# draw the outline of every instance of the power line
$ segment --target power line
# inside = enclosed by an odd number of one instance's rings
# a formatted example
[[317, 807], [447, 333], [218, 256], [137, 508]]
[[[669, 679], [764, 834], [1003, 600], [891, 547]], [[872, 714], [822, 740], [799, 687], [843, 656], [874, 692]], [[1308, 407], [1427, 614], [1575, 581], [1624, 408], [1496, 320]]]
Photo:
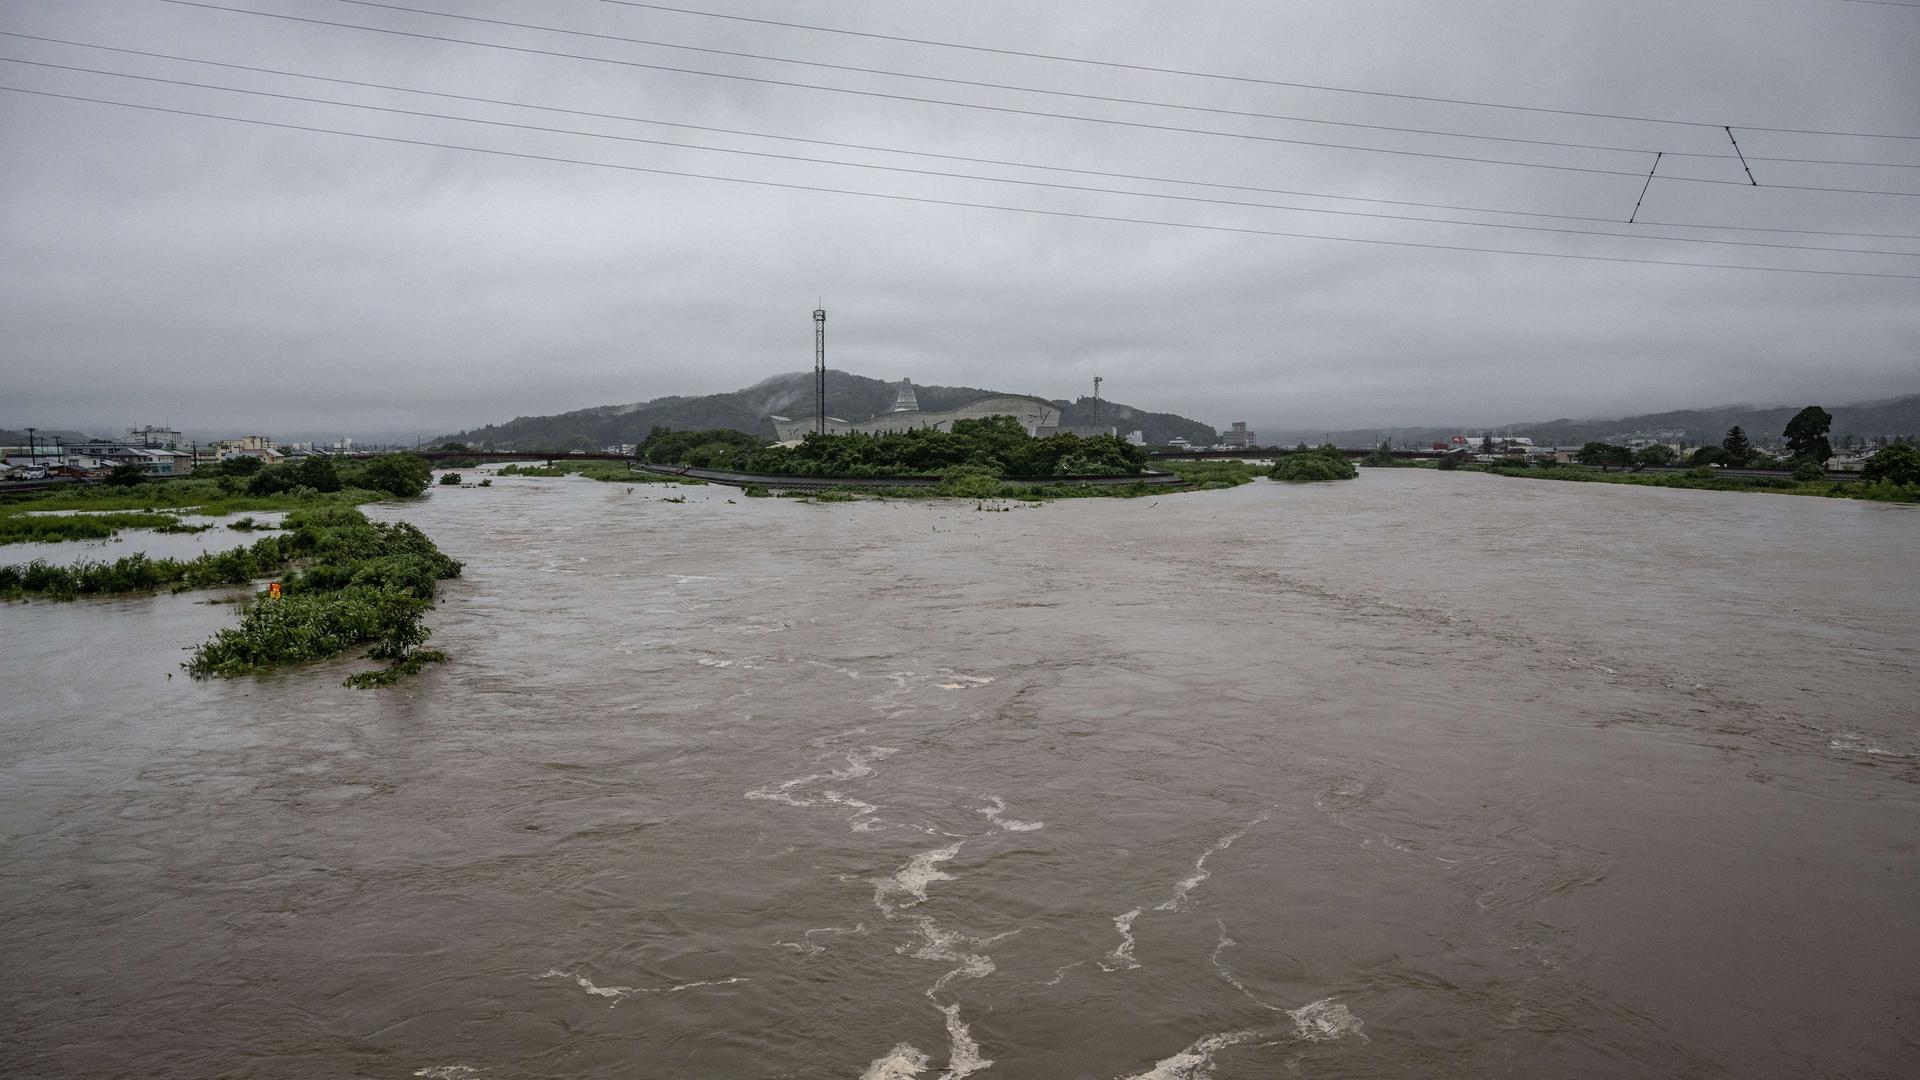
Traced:
[[[1920, 252], [1909, 252], [1689, 237], [1674, 237], [1612, 231], [1489, 222], [1295, 206], [1266, 202], [1149, 192], [886, 165], [686, 143], [470, 117], [261, 90], [1, 56], [1, 62], [269, 98], [391, 114], [704, 152], [922, 176], [1190, 203], [1277, 210], [1289, 212], [1553, 234], [1609, 237], [1628, 240], [1920, 258]], [[542, 107], [495, 100], [494, 104], [537, 109]]]
[[[1184, 186], [1408, 207], [1603, 224], [1614, 224], [1615, 218], [1550, 213], [1372, 197], [1197, 180], [915, 150], [688, 123], [445, 92], [134, 49], [0, 30], [0, 36], [225, 69], [478, 103], [728, 135], [914, 157]], [[1857, 239], [1920, 239], [1920, 234], [1853, 232], [1797, 228], [1699, 224], [1670, 222], [1639, 222], [1644, 225], [1681, 229], [1829, 236]], [[1812, 250], [1859, 251], [1846, 248], [1808, 248]]]
[[1354, 237], [1110, 215], [895, 194], [612, 163], [366, 133], [37, 90], [0, 84], [0, 90], [47, 98], [85, 102], [159, 113], [207, 118], [255, 126], [320, 133], [381, 142], [529, 160], [769, 188], [1068, 219], [1112, 222], [1218, 233], [1315, 240], [1381, 246], [1623, 264], [1899, 280], [1920, 280], [1920, 275], [1791, 267], [1771, 267], [1505, 249], [1425, 242]]
[[[596, 0], [613, 5], [871, 39], [1142, 72], [1177, 75], [1242, 83], [1546, 114], [1676, 125], [1712, 129], [1724, 126], [1724, 121], [1692, 120], [1535, 106], [1288, 81], [1195, 70], [1000, 48], [946, 41], [876, 33], [826, 26], [721, 13], [634, 0]], [[1744, 129], [1774, 133], [1903, 140], [1920, 140], [1920, 135], [1843, 131], [1733, 124]], [[1891, 0], [1853, 0], [1864, 3], [1888, 3], [1892, 6], [1916, 6], [1920, 4], [1891, 4]]]
[[[416, 32], [223, 6], [194, 0], [160, 0], [175, 5], [410, 38], [445, 42], [526, 54], [569, 59], [627, 67], [881, 99], [939, 105], [1005, 114], [1064, 119], [1087, 123], [1262, 142], [1566, 172], [1639, 178], [1637, 172], [1362, 146], [1097, 117], [824, 85], [594, 56]], [[1733, 181], [1686, 177], [1673, 180], [1746, 187]], [[1821, 188], [1825, 190], [1873, 194], [1909, 194], [1894, 192], [1873, 192]]]
[[[1007, 114], [1055, 118], [1095, 124], [1274, 143], [1565, 172], [1640, 178], [1638, 172], [1359, 146], [1087, 116], [854, 89], [616, 59], [334, 21], [230, 7], [193, 0], [159, 0], [169, 4], [396, 36], [466, 45], [497, 50], [768, 85], [814, 90], [872, 98], [932, 104]], [[1920, 192], [1773, 184], [1773, 189], [1920, 198]], [[1668, 181], [1741, 187], [1749, 186], [1738, 181], [1691, 177], [1668, 177]]]
[[[372, 0], [334, 0], [344, 4], [462, 21], [713, 55], [955, 85], [1117, 104], [1136, 105], [1225, 116], [1274, 120], [1388, 132], [1639, 155], [1656, 151], [1652, 148], [1482, 134], [1429, 128], [1391, 125], [1195, 105], [1158, 100], [1056, 90], [1032, 86], [948, 77], [700, 46], [440, 11]], [[1756, 157], [1751, 160], [1862, 167], [1920, 168], [1920, 163], [1886, 163], [1814, 158], [1778, 158]], [[1737, 155], [1664, 150], [1664, 156], [1733, 161]]]

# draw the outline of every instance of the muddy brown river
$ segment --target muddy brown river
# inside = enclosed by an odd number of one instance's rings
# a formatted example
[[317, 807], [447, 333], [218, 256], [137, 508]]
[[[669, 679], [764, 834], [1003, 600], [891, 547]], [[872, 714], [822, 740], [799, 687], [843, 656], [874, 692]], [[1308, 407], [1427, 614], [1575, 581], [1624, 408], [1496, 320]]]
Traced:
[[468, 566], [429, 621], [452, 661], [388, 691], [342, 689], [357, 660], [226, 682], [191, 682], [177, 665], [233, 613], [204, 594], [0, 606], [0, 1073], [10, 1077], [761, 1078], [1914, 1077], [1920, 1070], [1920, 519], [1915, 507], [1383, 470], [1354, 482], [984, 510], [956, 502], [814, 504], [692, 489], [512, 477], [369, 512], [413, 521]]

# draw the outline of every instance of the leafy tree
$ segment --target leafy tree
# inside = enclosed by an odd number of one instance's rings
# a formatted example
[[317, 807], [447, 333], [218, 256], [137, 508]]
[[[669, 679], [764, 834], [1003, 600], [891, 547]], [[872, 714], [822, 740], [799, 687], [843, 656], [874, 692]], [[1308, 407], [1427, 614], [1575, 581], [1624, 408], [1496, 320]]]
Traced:
[[1391, 449], [1390, 441], [1384, 441], [1361, 459], [1361, 464], [1370, 467], [1376, 467], [1391, 466], [1395, 462]]
[[1833, 456], [1828, 436], [1832, 420], [1831, 414], [1824, 407], [1810, 405], [1804, 408], [1789, 421], [1783, 432], [1792, 459], [1796, 461], [1810, 461], [1821, 465]]
[[1636, 467], [1663, 467], [1672, 465], [1678, 458], [1677, 453], [1670, 447], [1658, 443], [1643, 448], [1634, 454], [1634, 463]]
[[1437, 460], [1436, 467], [1441, 470], [1452, 471], [1460, 468], [1462, 463], [1460, 454], [1446, 453]]
[[386, 454], [372, 459], [347, 479], [356, 487], [384, 492], [405, 497], [416, 496], [425, 491], [431, 477], [431, 465], [413, 453]]
[[1697, 468], [1708, 467], [1715, 464], [1726, 465], [1728, 460], [1727, 450], [1720, 446], [1703, 446], [1698, 448], [1688, 457], [1687, 462], [1690, 466]]
[[221, 476], [250, 477], [265, 467], [263, 461], [259, 458], [248, 455], [238, 455], [220, 461], [218, 471]]
[[443, 444], [439, 447], [440, 451], [462, 453], [471, 452], [473, 448], [463, 442], [457, 441]]
[[1728, 432], [1720, 444], [1726, 455], [1725, 464], [1735, 467], [1745, 466], [1753, 459], [1755, 452], [1742, 427], [1736, 424]]
[[315, 455], [304, 458], [294, 469], [294, 482], [296, 486], [304, 486], [319, 492], [337, 492], [344, 486], [332, 461], [329, 457]]
[[1810, 482], [1823, 480], [1827, 474], [1820, 463], [1809, 459], [1800, 461], [1793, 470], [1792, 477], [1796, 482]]
[[1603, 471], [1613, 466], [1631, 466], [1635, 460], [1634, 452], [1629, 447], [1595, 441], [1586, 443], [1576, 455], [1576, 460], [1585, 465], [1601, 468]]
[[1868, 459], [1862, 470], [1863, 479], [1869, 482], [1887, 481], [1895, 484], [1920, 485], [1920, 453], [1912, 444], [1894, 443], [1879, 450]]
[[138, 486], [146, 481], [147, 473], [143, 466], [131, 463], [113, 466], [105, 479], [105, 483], [114, 486], [125, 487]]
[[441, 476], [438, 482], [442, 486], [457, 486], [461, 484], [463, 480], [462, 475], [458, 472], [453, 472], [449, 471]]
[[1480, 445], [1480, 451], [1484, 454], [1490, 455], [1496, 452], [1496, 446], [1490, 432], [1483, 434], [1483, 438]]

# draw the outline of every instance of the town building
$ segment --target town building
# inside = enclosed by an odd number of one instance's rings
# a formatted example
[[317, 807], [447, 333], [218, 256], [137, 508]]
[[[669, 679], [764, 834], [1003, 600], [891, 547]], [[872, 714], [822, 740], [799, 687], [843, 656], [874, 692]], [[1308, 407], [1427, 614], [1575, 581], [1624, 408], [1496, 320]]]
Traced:
[[1255, 445], [1255, 433], [1248, 429], [1246, 421], [1233, 421], [1230, 430], [1221, 434], [1219, 440], [1219, 446], [1230, 449], [1249, 449]]

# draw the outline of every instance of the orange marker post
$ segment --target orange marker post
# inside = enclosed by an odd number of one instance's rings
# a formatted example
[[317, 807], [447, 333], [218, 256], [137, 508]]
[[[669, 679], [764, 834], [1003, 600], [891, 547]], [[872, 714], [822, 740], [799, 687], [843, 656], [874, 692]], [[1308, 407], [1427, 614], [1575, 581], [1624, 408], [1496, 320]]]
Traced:
[[282, 592], [282, 584], [278, 581], [270, 582], [269, 591], [269, 598], [273, 600], [277, 600], [281, 598]]

